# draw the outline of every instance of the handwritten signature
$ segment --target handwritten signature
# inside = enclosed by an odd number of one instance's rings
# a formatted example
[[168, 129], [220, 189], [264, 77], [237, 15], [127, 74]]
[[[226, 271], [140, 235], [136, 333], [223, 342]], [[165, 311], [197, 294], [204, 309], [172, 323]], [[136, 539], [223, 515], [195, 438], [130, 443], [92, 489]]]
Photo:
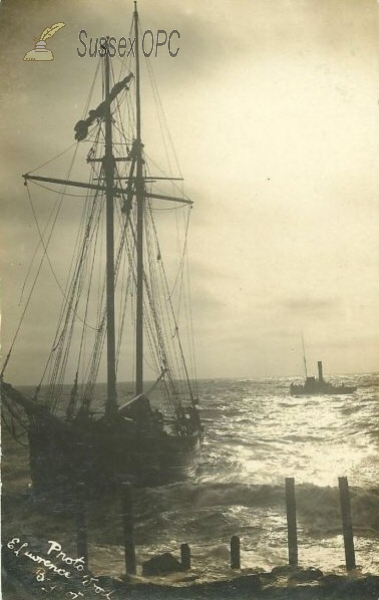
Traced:
[[[85, 588], [83, 592], [69, 591], [65, 594], [67, 598], [74, 600], [77, 598], [84, 597], [86, 591], [91, 592], [93, 591], [107, 600], [111, 600], [111, 596], [115, 590], [107, 591], [98, 585], [99, 579], [85, 572], [85, 561], [84, 557], [76, 558], [72, 558], [62, 550], [62, 546], [57, 542], [52, 540], [48, 541], [49, 545], [46, 552], [47, 558], [28, 549], [30, 543], [21, 541], [20, 538], [15, 537], [8, 542], [7, 546], [18, 558], [25, 557], [37, 564], [42, 566], [36, 570], [36, 580], [40, 583], [47, 584], [51, 580], [46, 576], [50, 573], [62, 577], [63, 581], [71, 579], [79, 579], [80, 584]], [[49, 585], [49, 590], [45, 587], [41, 587], [42, 590], [48, 593], [52, 592], [59, 585]]]

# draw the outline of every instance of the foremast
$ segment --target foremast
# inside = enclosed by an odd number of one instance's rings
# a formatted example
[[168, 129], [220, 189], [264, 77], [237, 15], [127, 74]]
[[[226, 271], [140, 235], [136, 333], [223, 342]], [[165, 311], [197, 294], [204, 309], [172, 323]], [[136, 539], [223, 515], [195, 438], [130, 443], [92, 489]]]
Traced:
[[115, 280], [114, 257], [114, 176], [115, 162], [112, 147], [112, 123], [110, 93], [110, 72], [109, 53], [105, 52], [105, 65], [104, 80], [106, 109], [105, 118], [105, 154], [103, 160], [103, 165], [106, 187], [106, 299], [107, 341], [107, 390], [106, 413], [109, 416], [117, 411], [116, 371], [116, 351], [115, 328]]
[[137, 256], [137, 277], [136, 320], [136, 395], [143, 394], [143, 304], [144, 286], [143, 237], [144, 193], [143, 164], [142, 152], [141, 129], [141, 108], [140, 85], [139, 37], [139, 28], [137, 6], [137, 2], [134, 2], [134, 24], [136, 52], [136, 146], [136, 179], [135, 184], [137, 207], [137, 242], [136, 246]]
[[116, 344], [115, 321], [115, 260], [114, 237], [114, 202], [116, 197], [125, 192], [122, 188], [115, 188], [115, 166], [116, 162], [113, 152], [112, 119], [111, 104], [120, 91], [128, 84], [132, 75], [127, 76], [123, 81], [115, 85], [111, 91], [110, 84], [110, 63], [109, 52], [104, 53], [104, 73], [103, 82], [104, 88], [103, 101], [87, 120], [79, 121], [75, 127], [75, 137], [79, 142], [86, 138], [89, 126], [97, 119], [103, 119], [105, 128], [105, 149], [103, 158], [87, 158], [88, 162], [101, 162], [102, 166], [104, 181], [103, 185], [91, 184], [76, 181], [62, 180], [57, 178], [43, 177], [27, 174], [23, 175], [25, 183], [29, 180], [40, 181], [101, 191], [105, 191], [106, 205], [105, 213], [106, 227], [106, 317], [107, 357], [107, 397], [105, 407], [105, 413], [109, 417], [118, 411], [116, 380]]
[[[136, 307], [135, 356], [136, 360], [135, 387], [136, 396], [143, 394], [144, 309], [144, 219], [145, 201], [151, 199], [164, 200], [176, 203], [192, 205], [190, 198], [169, 196], [145, 190], [145, 182], [159, 180], [181, 180], [181, 178], [156, 176], [144, 177], [143, 145], [141, 138], [141, 112], [139, 34], [139, 21], [137, 7], [137, 2], [135, 2], [133, 17], [136, 42], [135, 81], [136, 121], [135, 140], [127, 157], [115, 157], [113, 151], [113, 131], [112, 102], [116, 97], [128, 84], [133, 75], [131, 73], [110, 89], [110, 59], [108, 51], [104, 53], [103, 100], [95, 110], [91, 110], [87, 119], [79, 121], [75, 127], [75, 139], [80, 142], [86, 138], [90, 127], [97, 121], [104, 121], [105, 147], [103, 158], [87, 157], [87, 162], [102, 162], [103, 181], [98, 184], [25, 174], [25, 184], [30, 180], [76, 187], [105, 192], [106, 204], [106, 323], [107, 347], [107, 398], [105, 408], [108, 417], [118, 411], [116, 379], [116, 343], [115, 320], [115, 286], [114, 203], [117, 197], [123, 197], [128, 204], [134, 196], [136, 200]], [[122, 187], [115, 175], [117, 161], [131, 161], [130, 176], [123, 179], [127, 182], [126, 188]], [[159, 381], [167, 370], [165, 367], [157, 380]]]

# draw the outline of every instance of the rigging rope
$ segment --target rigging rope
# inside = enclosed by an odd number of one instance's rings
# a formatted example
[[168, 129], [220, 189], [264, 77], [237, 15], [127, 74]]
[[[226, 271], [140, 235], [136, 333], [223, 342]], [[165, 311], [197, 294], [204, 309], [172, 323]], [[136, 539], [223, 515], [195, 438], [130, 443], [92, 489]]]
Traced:
[[28, 297], [17, 328], [5, 361], [1, 372], [0, 377], [2, 377], [4, 373], [10, 358], [15, 343], [22, 325], [25, 316], [33, 293], [35, 287], [38, 279], [39, 274], [41, 270], [49, 243], [51, 238], [55, 223], [60, 210], [62, 204], [63, 196], [62, 196], [58, 205], [55, 218], [47, 241], [46, 248], [44, 245], [45, 251], [41, 258], [34, 281], [33, 283]]
[[[77, 373], [72, 394], [72, 415], [75, 411], [79, 366], [85, 371], [81, 397], [82, 407], [89, 409], [100, 365], [106, 330], [105, 281], [101, 284], [98, 276], [98, 302], [96, 322], [94, 327], [87, 323], [90, 304], [90, 290], [85, 299], [83, 320], [78, 313], [80, 299], [85, 283], [94, 288], [95, 272], [95, 256], [101, 236], [103, 199], [97, 192], [93, 197], [88, 192], [75, 247], [78, 258], [75, 264], [72, 259], [65, 290], [61, 285], [55, 273], [47, 251], [60, 209], [65, 191], [61, 194], [58, 209], [53, 211], [43, 232], [40, 228], [28, 187], [29, 199], [44, 253], [38, 270], [37, 278], [45, 257], [63, 297], [58, 324], [51, 351], [41, 379], [40, 386], [49, 369], [48, 402], [52, 411], [56, 411], [62, 394], [64, 378], [73, 338], [76, 317], [83, 323], [77, 359]], [[147, 339], [153, 361], [151, 366], [158, 376], [163, 389], [165, 406], [168, 412], [180, 410], [180, 394], [184, 393], [184, 383], [180, 380], [186, 380], [193, 401], [191, 385], [184, 359], [184, 354], [180, 339], [178, 322], [175, 316], [172, 296], [179, 286], [179, 313], [183, 286], [188, 230], [190, 213], [187, 218], [184, 243], [176, 276], [170, 293], [153, 216], [153, 206], [151, 201], [145, 200], [146, 225], [144, 247], [150, 249], [155, 245], [156, 252], [149, 252], [143, 277], [145, 291], [143, 316], [147, 334]], [[128, 185], [116, 206], [121, 228], [114, 268], [115, 288], [119, 278], [124, 285], [120, 295], [119, 334], [116, 351], [116, 367], [119, 361], [121, 349], [121, 339], [124, 328], [129, 288], [136, 282], [136, 268], [134, 251], [136, 236], [132, 212], [124, 212], [122, 207], [129, 206], [134, 195], [133, 182], [130, 178]], [[125, 98], [130, 123], [135, 122], [135, 116], [128, 92], [124, 90], [115, 100], [113, 114], [114, 134], [121, 141], [113, 140], [115, 157], [132, 156], [133, 136], [128, 137], [122, 125], [121, 103]], [[160, 107], [159, 123], [170, 173], [172, 169], [164, 131], [165, 125], [177, 165], [180, 170], [155, 82], [152, 80], [155, 101]], [[92, 145], [87, 158], [98, 158], [94, 148], [104, 139], [103, 123], [99, 121], [90, 132]], [[83, 357], [86, 345], [86, 328], [95, 331], [91, 355], [86, 370]], [[127, 171], [126, 164], [115, 170], [121, 181]], [[91, 163], [91, 181], [102, 173]], [[125, 278], [125, 254], [129, 264], [129, 272]], [[134, 164], [130, 161], [129, 176], [133, 174]], [[91, 90], [91, 96], [97, 73], [97, 69]], [[180, 189], [175, 183], [171, 182], [172, 187]], [[166, 210], [177, 210], [182, 207], [175, 207]], [[8, 355], [2, 374], [9, 360]], [[170, 329], [173, 333], [171, 340], [169, 333]], [[93, 250], [91, 261], [89, 251]], [[32, 294], [37, 277], [32, 286]], [[55, 214], [52, 226], [50, 221]]]

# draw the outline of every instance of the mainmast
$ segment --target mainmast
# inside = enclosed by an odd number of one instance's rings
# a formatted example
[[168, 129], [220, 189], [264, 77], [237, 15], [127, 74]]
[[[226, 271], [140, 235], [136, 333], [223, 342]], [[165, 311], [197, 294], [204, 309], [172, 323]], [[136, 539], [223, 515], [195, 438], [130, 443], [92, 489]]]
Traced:
[[[113, 122], [111, 108], [112, 102], [124, 89], [128, 90], [128, 83], [133, 76], [131, 72], [110, 89], [110, 59], [108, 51], [104, 54], [103, 100], [95, 110], [91, 110], [88, 117], [77, 122], [75, 126], [75, 139], [79, 142], [87, 138], [90, 127], [97, 122], [104, 122], [105, 132], [105, 151], [103, 157], [87, 157], [87, 162], [101, 162], [103, 179], [97, 183], [91, 183], [27, 174], [23, 175], [26, 184], [30, 180], [105, 192], [106, 200], [106, 300], [107, 364], [107, 390], [106, 413], [110, 417], [117, 409], [115, 317], [115, 274], [114, 225], [114, 202], [116, 197], [124, 197], [135, 194], [137, 214], [136, 237], [137, 280], [136, 305], [136, 395], [143, 393], [143, 348], [144, 344], [143, 325], [144, 275], [144, 199], [164, 200], [175, 203], [192, 205], [193, 201], [186, 197], [169, 196], [145, 190], [145, 182], [152, 182], [158, 180], [181, 180], [183, 178], [155, 176], [144, 177], [143, 145], [141, 139], [140, 53], [139, 44], [139, 21], [136, 1], [133, 16], [134, 22], [136, 57], [136, 132], [131, 151], [127, 157], [114, 157], [112, 134]], [[121, 184], [118, 177], [115, 186], [115, 165], [117, 161], [127, 161], [132, 160], [129, 177], [124, 178], [128, 184], [126, 188]]]
[[103, 160], [103, 165], [106, 188], [106, 296], [107, 340], [107, 392], [106, 413], [108, 416], [114, 412], [117, 406], [116, 378], [115, 337], [115, 305], [114, 296], [115, 292], [114, 275], [114, 170], [115, 162], [112, 149], [112, 124], [110, 94], [110, 61], [108, 51], [105, 52], [104, 84], [106, 109], [105, 116], [105, 154]]
[[138, 19], [137, 4], [135, 1], [134, 19], [136, 54], [136, 149], [137, 153], [136, 176], [137, 223], [137, 289], [136, 312], [136, 395], [143, 393], [143, 295], [144, 291], [143, 278], [143, 220], [144, 198], [143, 161], [142, 156], [141, 125], [140, 75], [139, 52], [139, 40]]

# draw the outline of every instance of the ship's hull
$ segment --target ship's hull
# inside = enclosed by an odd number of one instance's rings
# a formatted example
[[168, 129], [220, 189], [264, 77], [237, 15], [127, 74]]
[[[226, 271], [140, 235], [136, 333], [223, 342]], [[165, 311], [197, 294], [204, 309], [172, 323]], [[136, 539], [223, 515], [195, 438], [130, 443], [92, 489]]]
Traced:
[[291, 395], [296, 396], [324, 395], [344, 395], [354, 393], [358, 387], [336, 386], [329, 385], [317, 386], [309, 387], [301, 385], [293, 385], [292, 383], [290, 390]]
[[67, 425], [63, 423], [55, 431], [51, 431], [51, 423], [33, 423], [29, 430], [30, 461], [33, 490], [36, 494], [70, 494], [74, 492], [77, 485], [83, 483], [88, 494], [93, 496], [118, 485], [123, 482], [130, 482], [137, 486], [157, 486], [184, 479], [194, 471], [201, 452], [201, 431], [196, 431], [188, 435], [170, 435], [164, 431], [138, 431], [121, 417], [117, 416], [111, 421], [104, 419], [97, 421], [87, 419]]
[[186, 411], [182, 409], [176, 421], [171, 423], [171, 432], [167, 432], [162, 414], [151, 410], [148, 400], [141, 398], [110, 415], [95, 419], [80, 412], [75, 419], [63, 420], [51, 414], [45, 406], [29, 399], [3, 380], [0, 387], [3, 394], [24, 409], [29, 421], [28, 433], [30, 465], [33, 491], [38, 494], [56, 494], [60, 496], [74, 493], [79, 483], [83, 483], [89, 495], [97, 495], [103, 490], [108, 490], [124, 482], [130, 482], [137, 486], [156, 486], [183, 479], [194, 472], [201, 453], [202, 429], [197, 409], [193, 407]]

